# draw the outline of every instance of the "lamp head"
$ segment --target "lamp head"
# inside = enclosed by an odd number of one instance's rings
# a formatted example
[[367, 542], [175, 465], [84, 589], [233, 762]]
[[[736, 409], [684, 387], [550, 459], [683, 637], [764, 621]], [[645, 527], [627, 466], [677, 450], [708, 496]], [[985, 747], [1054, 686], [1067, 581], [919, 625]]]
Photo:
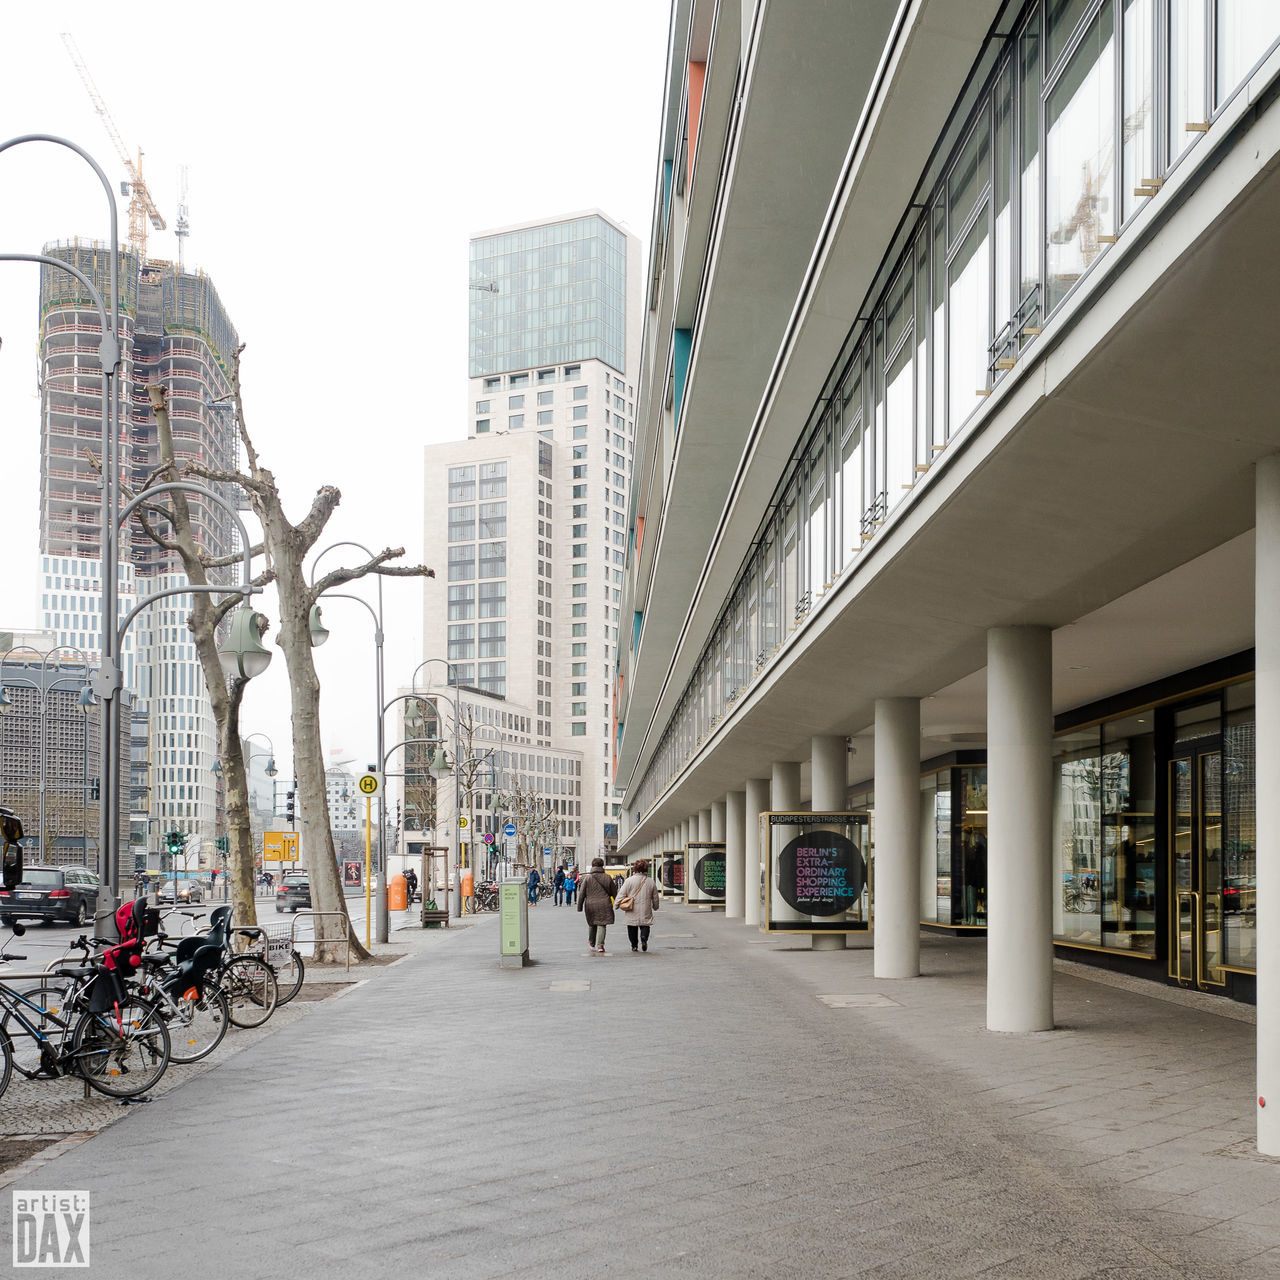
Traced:
[[273, 756], [269, 758], [265, 772], [266, 776], [272, 778], [276, 777], [279, 772]]
[[324, 627], [322, 620], [322, 611], [320, 606], [317, 604], [312, 606], [309, 615], [308, 624], [312, 648], [321, 647], [330, 636], [330, 631]]
[[219, 648], [219, 659], [224, 672], [228, 678], [250, 679], [265, 672], [271, 661], [271, 653], [262, 643], [262, 637], [269, 625], [267, 617], [245, 606], [235, 612], [225, 641]]

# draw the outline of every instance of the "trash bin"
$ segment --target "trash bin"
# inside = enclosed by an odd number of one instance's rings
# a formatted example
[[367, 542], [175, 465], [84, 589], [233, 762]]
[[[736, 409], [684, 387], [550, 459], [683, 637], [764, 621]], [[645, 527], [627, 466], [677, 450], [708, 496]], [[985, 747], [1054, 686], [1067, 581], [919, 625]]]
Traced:
[[397, 873], [390, 877], [388, 884], [388, 910], [393, 911], [402, 911], [407, 909], [407, 881], [403, 874]]
[[468, 870], [464, 870], [461, 874], [460, 882], [461, 888], [461, 893], [464, 898], [471, 898], [474, 894], [474, 880], [473, 873]]

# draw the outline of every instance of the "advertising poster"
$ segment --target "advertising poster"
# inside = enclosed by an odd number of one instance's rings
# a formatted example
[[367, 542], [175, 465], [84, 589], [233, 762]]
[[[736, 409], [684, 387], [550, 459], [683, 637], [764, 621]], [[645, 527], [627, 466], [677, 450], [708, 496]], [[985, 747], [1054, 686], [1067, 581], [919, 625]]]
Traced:
[[870, 921], [869, 846], [868, 815], [849, 813], [770, 812], [761, 815], [761, 843], [766, 852], [765, 928], [770, 931], [816, 933], [867, 930]]
[[661, 873], [660, 884], [663, 897], [673, 899], [683, 899], [685, 892], [685, 856], [683, 850], [664, 850], [661, 856]]
[[363, 864], [357, 861], [343, 861], [343, 882], [344, 888], [350, 888], [359, 889], [363, 887]]
[[691, 842], [686, 847], [685, 867], [687, 871], [687, 901], [692, 904], [723, 906], [725, 898], [725, 877], [726, 855], [724, 842]]

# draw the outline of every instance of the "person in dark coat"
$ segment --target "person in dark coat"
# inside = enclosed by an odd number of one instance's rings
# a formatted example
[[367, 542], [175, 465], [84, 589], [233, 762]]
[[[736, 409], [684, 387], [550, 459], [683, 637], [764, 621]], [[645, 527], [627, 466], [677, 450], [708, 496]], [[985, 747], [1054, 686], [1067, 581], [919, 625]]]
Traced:
[[592, 862], [590, 872], [580, 880], [578, 910], [584, 912], [589, 931], [589, 948], [600, 954], [605, 952], [604, 944], [606, 927], [614, 922], [613, 902], [615, 886], [612, 877], [605, 872], [603, 859], [595, 858]]
[[564, 867], [560, 866], [556, 870], [553, 882], [554, 893], [553, 894], [553, 905], [559, 905], [563, 902], [565, 881], [566, 877]]
[[538, 887], [541, 881], [541, 876], [536, 866], [530, 870], [527, 880], [527, 896], [529, 904], [536, 904], [538, 897]]

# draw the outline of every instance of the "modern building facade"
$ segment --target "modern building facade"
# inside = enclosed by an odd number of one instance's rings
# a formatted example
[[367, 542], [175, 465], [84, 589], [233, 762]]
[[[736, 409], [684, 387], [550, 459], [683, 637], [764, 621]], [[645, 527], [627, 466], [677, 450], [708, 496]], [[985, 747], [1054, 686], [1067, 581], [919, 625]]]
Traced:
[[[98, 315], [71, 274], [48, 266], [41, 269], [41, 492], [42, 620], [64, 644], [73, 644], [98, 661], [101, 619], [99, 471], [102, 437]], [[195, 460], [221, 470], [235, 467], [236, 435], [229, 397], [229, 362], [239, 339], [209, 278], [123, 251], [120, 257], [122, 350], [121, 485], [130, 493], [146, 484], [160, 461], [157, 431], [145, 388], [160, 381], [166, 388], [177, 465]], [[177, 594], [142, 611], [124, 638], [124, 677], [149, 734], [148, 818], [141, 818], [150, 851], [156, 854], [161, 831], [180, 830], [212, 851], [216, 835], [216, 732], [193, 639], [186, 625], [192, 598]], [[187, 582], [179, 557], [156, 543], [136, 521], [121, 539], [119, 597], [121, 618], [140, 600]], [[225, 508], [190, 494], [192, 520], [198, 544], [212, 556], [228, 555], [236, 546], [232, 521]], [[110, 252], [94, 242], [71, 241], [47, 245], [44, 252], [78, 268], [106, 292]]]
[[624, 502], [631, 473], [639, 331], [638, 308], [640, 261], [638, 241], [601, 213], [591, 212], [489, 232], [472, 240], [467, 439], [428, 447], [426, 458], [426, 557], [438, 574], [426, 587], [425, 651], [452, 663], [454, 679], [531, 710], [528, 742], [548, 758], [581, 756], [580, 794], [563, 816], [560, 843], [567, 854], [589, 858], [616, 847], [619, 802], [611, 781], [610, 672], [616, 656], [626, 539]]
[[1280, 451], [1270, 230], [1280, 203], [1280, 8], [1138, 0], [887, 0], [844, 7], [676, 0], [673, 15], [641, 381], [624, 610], [633, 622], [616, 664], [618, 782], [625, 790], [624, 852], [653, 854], [701, 840], [725, 842], [726, 912], [749, 923], [804, 930], [770, 850], [768, 813], [850, 813], [870, 819], [870, 876], [840, 907], [851, 930], [868, 907], [879, 978], [916, 976], [921, 928], [986, 935], [989, 1028], [1023, 1032], [1052, 1028], [1054, 954], [1258, 1005], [1258, 1145], [1280, 1155], [1280, 1037], [1280, 807], [1267, 784], [1280, 753]]

